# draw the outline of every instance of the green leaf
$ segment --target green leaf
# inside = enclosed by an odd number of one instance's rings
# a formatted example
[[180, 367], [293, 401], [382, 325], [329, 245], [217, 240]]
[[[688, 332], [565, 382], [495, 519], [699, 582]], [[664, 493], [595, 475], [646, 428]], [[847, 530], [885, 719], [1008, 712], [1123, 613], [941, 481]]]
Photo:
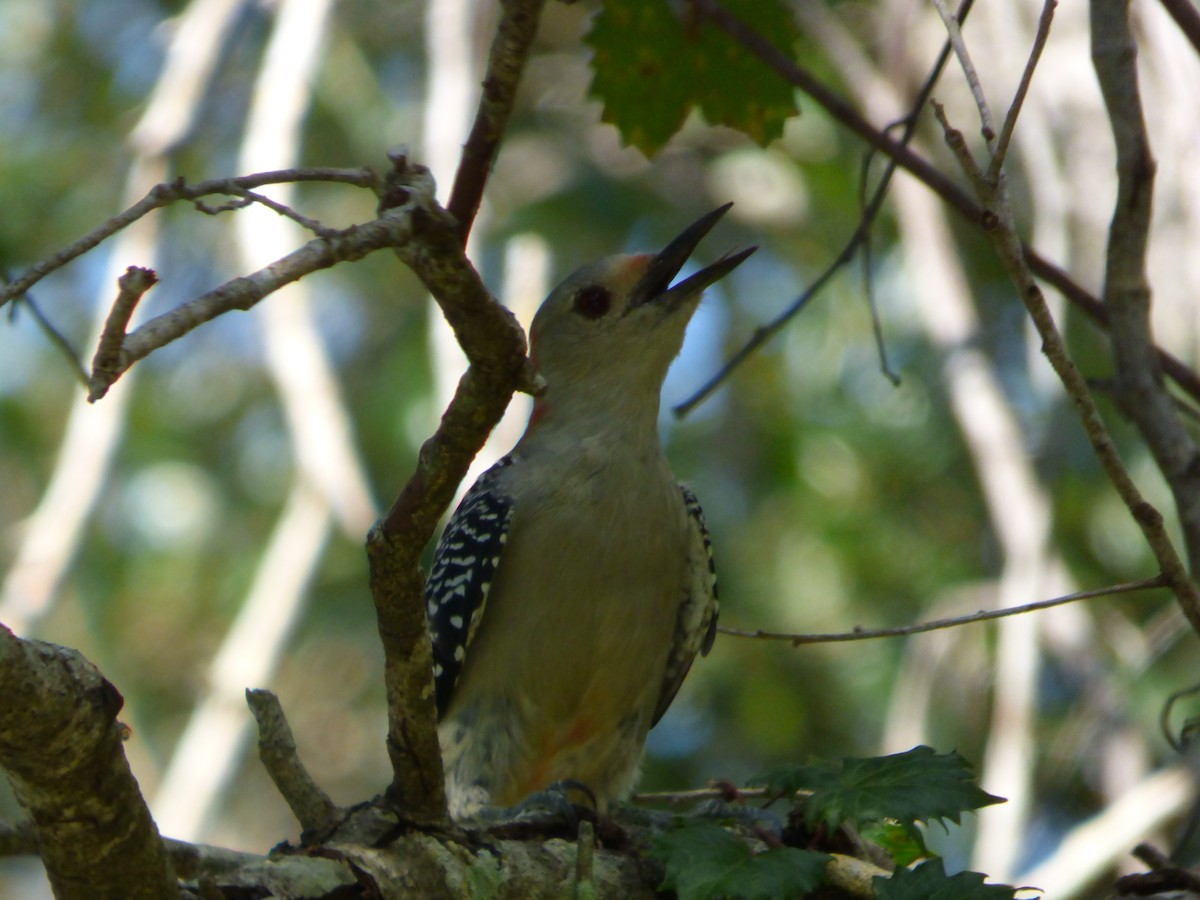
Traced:
[[967, 871], [951, 876], [946, 876], [941, 859], [933, 859], [925, 862], [911, 870], [900, 868], [889, 877], [878, 876], [872, 880], [876, 900], [1015, 900], [1015, 888], [1009, 885], [984, 883], [985, 876], [979, 873]]
[[1005, 801], [985, 792], [976, 785], [970, 765], [958, 753], [939, 754], [929, 747], [919, 746], [907, 752], [876, 758], [844, 758], [840, 766], [828, 764], [780, 769], [754, 779], [749, 783], [766, 785], [770, 790], [789, 794], [799, 790], [813, 791], [805, 805], [805, 819], [814, 825], [822, 821], [835, 828], [847, 821], [857, 826], [864, 823], [894, 820], [904, 826], [919, 822], [948, 820], [958, 823], [962, 812]]
[[921, 859], [932, 856], [925, 845], [921, 833], [889, 819], [888, 821], [869, 823], [860, 830], [861, 837], [883, 849], [898, 867], [906, 867]]
[[755, 855], [739, 838], [711, 822], [693, 822], [657, 839], [651, 854], [666, 864], [666, 874], [660, 890], [674, 890], [680, 900], [711, 900], [715, 898], [741, 898], [745, 900], [770, 900], [783, 896], [793, 896], [814, 890], [822, 883], [830, 857], [825, 854], [790, 848], [773, 849]]
[[[792, 86], [736, 41], [709, 23], [675, 15], [667, 0], [606, 0], [586, 40], [593, 52], [594, 77], [590, 92], [604, 102], [602, 118], [617, 127], [624, 141], [652, 156], [680, 129], [692, 108], [699, 108], [710, 124], [723, 124], [742, 131], [762, 146], [781, 135], [786, 119], [798, 113]], [[725, 7], [788, 54], [797, 33], [791, 16], [777, 0], [726, 0]]]

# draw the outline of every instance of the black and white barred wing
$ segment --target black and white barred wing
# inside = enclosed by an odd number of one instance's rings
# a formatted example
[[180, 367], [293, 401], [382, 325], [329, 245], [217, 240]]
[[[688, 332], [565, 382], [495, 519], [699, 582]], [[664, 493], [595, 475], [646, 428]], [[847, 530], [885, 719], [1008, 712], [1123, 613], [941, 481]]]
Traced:
[[719, 608], [715, 567], [710, 538], [699, 501], [691, 490], [683, 485], [679, 485], [688, 513], [690, 541], [689, 546], [688, 574], [677, 617], [673, 643], [653, 721], [657, 723], [670, 705], [688, 672], [697, 653], [707, 655], [715, 638]]
[[505, 543], [514, 505], [510, 497], [498, 490], [496, 474], [512, 463], [507, 455], [485, 472], [466, 494], [450, 520], [437, 547], [426, 587], [426, 606], [433, 649], [436, 703], [440, 718], [447, 710], [471, 641], [484, 612], [498, 562]]

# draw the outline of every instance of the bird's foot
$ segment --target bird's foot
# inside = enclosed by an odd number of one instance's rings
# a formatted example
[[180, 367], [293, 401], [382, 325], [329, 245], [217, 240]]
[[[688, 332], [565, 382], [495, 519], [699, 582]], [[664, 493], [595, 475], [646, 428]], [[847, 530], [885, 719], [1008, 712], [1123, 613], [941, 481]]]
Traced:
[[[596, 822], [597, 816], [597, 804], [594, 792], [584, 783], [571, 779], [565, 779], [551, 784], [511, 807], [487, 807], [473, 817], [478, 824], [492, 834], [506, 837], [541, 836], [564, 836], [572, 839], [577, 835], [580, 819]], [[574, 802], [575, 797], [587, 802]]]

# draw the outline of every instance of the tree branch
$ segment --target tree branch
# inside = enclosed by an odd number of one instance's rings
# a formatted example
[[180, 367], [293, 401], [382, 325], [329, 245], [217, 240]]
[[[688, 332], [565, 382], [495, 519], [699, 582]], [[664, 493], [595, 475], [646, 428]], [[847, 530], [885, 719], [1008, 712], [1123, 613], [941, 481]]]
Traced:
[[481, 97], [474, 122], [460, 159], [447, 209], [456, 220], [461, 244], [465, 246], [482, 199], [483, 192], [511, 114], [517, 90], [539, 23], [545, 0], [503, 0], [500, 19], [490, 52]]
[[[952, 179], [903, 143], [891, 138], [883, 131], [874, 127], [849, 103], [821, 82], [810, 72], [771, 44], [765, 37], [733, 15], [716, 0], [691, 0], [719, 28], [734, 38], [784, 79], [808, 95], [833, 118], [869, 144], [895, 161], [974, 225], [983, 225], [985, 209]], [[1108, 312], [1103, 303], [1069, 276], [1064, 270], [1041, 255], [1032, 247], [1021, 243], [1022, 254], [1031, 272], [1053, 287], [1103, 329], [1109, 327]], [[1200, 401], [1200, 376], [1184, 363], [1160, 348], [1156, 348], [1164, 372], [1187, 394]]]
[[182, 178], [156, 185], [144, 198], [53, 255], [33, 266], [23, 274], [0, 288], [0, 306], [25, 293], [41, 279], [64, 266], [151, 212], [181, 200], [195, 201], [202, 197], [217, 194], [243, 196], [246, 191], [269, 184], [288, 182], [315, 181], [342, 183], [377, 190], [379, 178], [371, 169], [297, 168], [200, 182], [189, 186]]
[[162, 841], [131, 773], [121, 743], [124, 729], [115, 719], [124, 701], [115, 688], [78, 652], [47, 643], [21, 640], [0, 625], [0, 692], [6, 700], [0, 707], [0, 763], [9, 775], [16, 797], [30, 815], [38, 840], [38, 848], [57, 900], [174, 900], [178, 894]]
[[[716, 373], [691, 395], [672, 409], [676, 416], [683, 417], [712, 393], [743, 362], [794, 318], [841, 268], [849, 263], [859, 251], [869, 252], [871, 230], [887, 196], [892, 179], [899, 162], [890, 157], [870, 198], [865, 204], [857, 227], [838, 255], [795, 301], [768, 323], [758, 327], [751, 336]], [[912, 109], [903, 121], [904, 128], [898, 144], [907, 147], [916, 129], [919, 116], [949, 56], [950, 46], [948, 41], [944, 46], [916, 97]], [[889, 371], [881, 333], [871, 299], [869, 261], [863, 276], [868, 280], [867, 292], [883, 370], [895, 384], [899, 379]], [[957, 13], [957, 21], [961, 24], [969, 13], [974, 0], [965, 0]], [[869, 153], [862, 170], [864, 190], [870, 159]], [[710, 8], [715, 16], [723, 14], [719, 8]], [[711, 7], [696, 3], [705, 12]], [[872, 155], [877, 148], [871, 148]]]
[[395, 154], [383, 203], [384, 216], [399, 214], [412, 224], [412, 239], [395, 247], [398, 256], [415, 272], [438, 303], [471, 362], [435, 434], [421, 448], [416, 469], [385, 516], [372, 528], [367, 540], [370, 580], [385, 657], [385, 679], [388, 701], [388, 750], [394, 771], [387, 798], [402, 816], [418, 823], [447, 821], [440, 751], [436, 733], [432, 683], [432, 652], [427, 630], [420, 556], [470, 463], [504, 411], [515, 388], [532, 383], [525, 357], [525, 337], [511, 312], [492, 298], [464, 253], [457, 220], [433, 201], [433, 185], [427, 169], [411, 165], [403, 154]]
[[1172, 18], [1196, 51], [1200, 54], [1200, 12], [1195, 5], [1193, 0], [1160, 0], [1161, 4]]
[[89, 374], [75, 348], [67, 338], [40, 309], [38, 305], [28, 293], [14, 298], [9, 310], [9, 320], [14, 322], [22, 306], [28, 309], [37, 325], [64, 357], [77, 381], [86, 389], [88, 385]]
[[1128, 0], [1091, 0], [1092, 59], [1108, 114], [1115, 143], [1118, 192], [1109, 231], [1103, 300], [1110, 313], [1110, 333], [1117, 370], [1116, 396], [1121, 409], [1137, 426], [1172, 491], [1193, 573], [1200, 570], [1200, 449], [1178, 415], [1172, 397], [1164, 386], [1160, 362], [1155, 354], [1150, 317], [1151, 292], [1144, 269], [1150, 229], [1155, 167], [1144, 122], [1136, 65], [1137, 51], [1128, 19]]
[[1057, 0], [1048, 0], [1043, 6], [1033, 44], [1013, 99], [1007, 112], [995, 145], [992, 151], [990, 163], [985, 177], [994, 183], [999, 177], [1000, 170], [1007, 155], [1008, 149], [1035, 70], [1040, 59], [1050, 32]]
[[277, 696], [270, 691], [259, 689], [246, 689], [246, 699], [258, 726], [258, 743], [259, 755], [265, 769], [297, 818], [305, 835], [317, 835], [333, 827], [342, 815], [340, 810], [314, 780], [299, 758], [294, 738]]
[[744, 630], [718, 625], [718, 631], [736, 637], [790, 642], [793, 646], [811, 644], [856, 641], [888, 637], [897, 637], [923, 633], [1008, 617], [1054, 607], [1081, 600], [1165, 587], [1168, 581], [1160, 574], [1152, 578], [1102, 588], [1076, 592], [1058, 597], [1004, 609], [978, 612], [973, 614], [890, 628], [865, 629], [856, 627], [852, 632], [815, 634], [782, 633], [759, 630]]
[[92, 364], [92, 374], [88, 380], [89, 389], [107, 378], [110, 385], [118, 376], [119, 357], [126, 335], [128, 326], [134, 312], [141, 299], [159, 280], [153, 269], [130, 266], [118, 280], [119, 293], [112, 306], [101, 333]]
[[954, 153], [968, 179], [975, 187], [986, 213], [982, 220], [985, 230], [1016, 288], [1042, 340], [1042, 350], [1074, 403], [1083, 427], [1096, 455], [1117, 492], [1141, 530], [1167, 582], [1194, 630], [1200, 633], [1200, 592], [1176, 552], [1159, 511], [1145, 499], [1126, 469], [1083, 377], [1070, 357], [1040, 288], [1034, 278], [1017, 231], [1005, 184], [1005, 174], [1002, 166], [995, 181], [989, 181], [969, 150], [961, 132], [951, 126], [942, 107], [934, 101], [934, 111], [944, 131], [946, 143]]
[[236, 310], [244, 312], [281, 287], [321, 269], [329, 268], [341, 262], [356, 260], [380, 249], [397, 246], [411, 238], [412, 227], [408, 217], [389, 211], [373, 221], [341, 230], [333, 237], [315, 238], [272, 264], [248, 275], [236, 278], [144, 323], [125, 337], [118, 352], [111, 357], [111, 366], [94, 371], [90, 380], [89, 400], [93, 402], [103, 397], [115, 381], [137, 361], [219, 315]]

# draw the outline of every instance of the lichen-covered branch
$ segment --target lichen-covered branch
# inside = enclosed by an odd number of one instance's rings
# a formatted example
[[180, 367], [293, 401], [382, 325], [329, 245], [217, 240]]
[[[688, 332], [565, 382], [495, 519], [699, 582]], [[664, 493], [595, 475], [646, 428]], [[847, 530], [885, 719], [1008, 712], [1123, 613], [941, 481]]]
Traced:
[[48, 643], [22, 640], [0, 625], [0, 692], [6, 700], [0, 706], [0, 762], [9, 776], [18, 801], [29, 814], [37, 835], [38, 848], [57, 900], [172, 900], [179, 896], [163, 844], [133, 776], [121, 744], [123, 727], [115, 719], [124, 701], [116, 688], [76, 651]]
[[299, 758], [294, 738], [276, 695], [267, 690], [246, 689], [247, 702], [257, 722], [259, 755], [263, 765], [299, 822], [304, 834], [320, 834], [335, 825], [342, 813], [311, 776]]

